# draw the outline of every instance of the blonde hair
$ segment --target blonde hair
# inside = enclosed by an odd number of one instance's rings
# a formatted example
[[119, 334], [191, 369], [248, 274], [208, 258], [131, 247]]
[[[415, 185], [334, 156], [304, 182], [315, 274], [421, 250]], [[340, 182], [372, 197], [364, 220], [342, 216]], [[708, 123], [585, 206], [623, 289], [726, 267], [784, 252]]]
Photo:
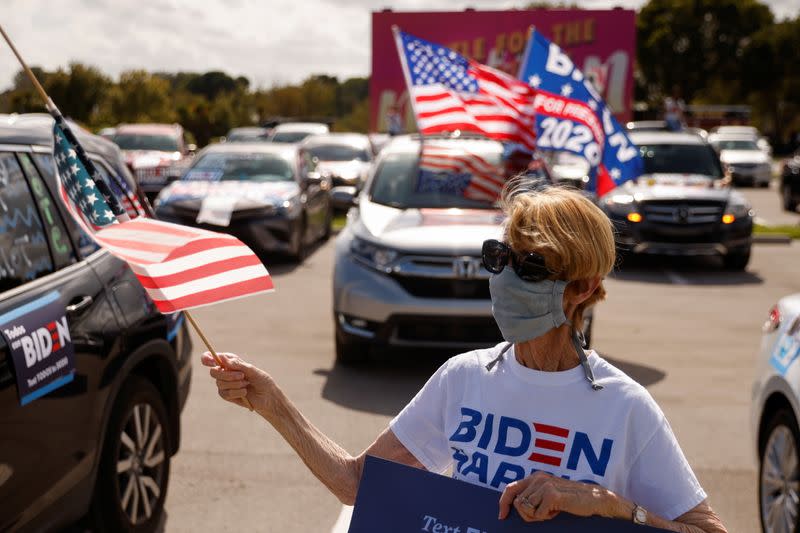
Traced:
[[[542, 255], [548, 268], [553, 274], [552, 278], [568, 281], [597, 277], [605, 277], [614, 267], [616, 255], [613, 226], [610, 220], [592, 201], [576, 190], [554, 187], [536, 191], [522, 189], [519, 181], [511, 180], [504, 191], [501, 204], [506, 215], [505, 238], [511, 248], [519, 252], [533, 251]], [[581, 329], [584, 312], [587, 308], [605, 298], [606, 292], [602, 282], [586, 301], [580, 304], [570, 319], [576, 328]]]

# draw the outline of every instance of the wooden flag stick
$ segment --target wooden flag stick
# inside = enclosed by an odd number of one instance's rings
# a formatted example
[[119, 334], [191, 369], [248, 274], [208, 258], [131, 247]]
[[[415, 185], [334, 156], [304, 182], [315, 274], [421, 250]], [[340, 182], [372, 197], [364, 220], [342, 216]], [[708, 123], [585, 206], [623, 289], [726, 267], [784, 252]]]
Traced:
[[52, 110], [55, 106], [34, 74], [19, 53], [11, 40], [4, 30], [1, 24], [0, 27], [0, 32], [7, 43], [18, 60], [45, 104], [48, 110]]
[[[0, 23], [0, 33], [18, 60], [20, 64], [44, 102], [47, 109], [54, 117], [61, 116], [60, 112], [48, 95], [33, 72], [28, 66], [1, 25]], [[192, 316], [188, 311], [182, 311], [215, 360], [220, 367], [225, 368], [217, 353]], [[245, 396], [244, 402], [249, 409], [253, 411], [253, 406]]]
[[[206, 336], [196, 322], [191, 314], [188, 310], [184, 310], [183, 313], [205, 345], [214, 358], [218, 365], [222, 368], [226, 368], [221, 359]], [[244, 402], [250, 411], [254, 410], [253, 406], [246, 397], [243, 397]]]

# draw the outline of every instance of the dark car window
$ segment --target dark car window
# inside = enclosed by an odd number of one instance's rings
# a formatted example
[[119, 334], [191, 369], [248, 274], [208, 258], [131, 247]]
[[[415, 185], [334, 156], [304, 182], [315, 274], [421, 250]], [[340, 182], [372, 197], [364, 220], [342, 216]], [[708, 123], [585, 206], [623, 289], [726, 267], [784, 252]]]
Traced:
[[[505, 180], [500, 164], [500, 154], [487, 152], [479, 155], [494, 171], [481, 173], [472, 170], [472, 165], [468, 163], [455, 169], [448, 169], [418, 164], [419, 154], [415, 152], [389, 154], [381, 162], [372, 181], [370, 195], [371, 201], [399, 208], [496, 208], [500, 187]], [[493, 182], [497, 194], [481, 197], [484, 190], [483, 184]], [[451, 161], [455, 157], [472, 159], [464, 151], [458, 156], [458, 151], [454, 151], [450, 156]]]
[[0, 281], [0, 292], [9, 290], [22, 284], [53, 272], [53, 263], [48, 249], [47, 238], [32, 195], [15, 155], [8, 152], [0, 152]]
[[320, 161], [349, 161], [356, 160], [366, 162], [370, 160], [367, 149], [347, 145], [333, 144], [328, 145], [317, 145], [307, 148], [309, 152]]
[[18, 157], [30, 184], [41, 217], [44, 223], [51, 252], [55, 261], [56, 268], [60, 269], [77, 261], [68, 233], [55, 202], [33, 162], [30, 155], [26, 153], [19, 153]]
[[[65, 221], [68, 230], [77, 246], [79, 254], [82, 258], [87, 257], [99, 249], [99, 247], [93, 239], [88, 235], [73, 221], [69, 219], [69, 215], [65, 213]], [[33, 158], [37, 168], [50, 186], [50, 191], [58, 191], [58, 184], [55, 172], [55, 164], [51, 153], [34, 153]]]
[[279, 155], [264, 153], [209, 153], [202, 156], [186, 173], [181, 179], [191, 181], [195, 180], [212, 181], [253, 181], [257, 182], [280, 181], [293, 181], [294, 175], [291, 163]]
[[757, 144], [753, 141], [747, 140], [722, 140], [715, 143], [719, 150], [742, 150], [761, 151]]
[[115, 134], [112, 139], [122, 150], [135, 150], [156, 151], [173, 152], [180, 151], [177, 138], [172, 136], [166, 135], [125, 134]]
[[267, 141], [268, 133], [265, 129], [263, 130], [244, 130], [236, 131], [236, 130], [229, 132], [226, 136], [226, 142], [260, 142]]
[[650, 145], [639, 145], [641, 155], [644, 161], [644, 174], [662, 173], [669, 174], [696, 174], [708, 176], [715, 178], [721, 178], [723, 173], [716, 154], [710, 146], [699, 144], [654, 144]]
[[271, 139], [272, 142], [283, 143], [295, 143], [301, 141], [312, 134], [308, 132], [277, 132]]

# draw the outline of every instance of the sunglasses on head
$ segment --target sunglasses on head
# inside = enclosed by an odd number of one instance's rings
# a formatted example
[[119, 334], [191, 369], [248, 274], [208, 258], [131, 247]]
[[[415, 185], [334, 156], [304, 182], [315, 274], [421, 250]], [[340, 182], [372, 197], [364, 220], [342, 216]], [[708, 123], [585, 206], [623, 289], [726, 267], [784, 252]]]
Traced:
[[537, 253], [533, 252], [520, 253], [513, 250], [505, 243], [494, 239], [484, 241], [482, 248], [482, 262], [485, 269], [494, 274], [499, 274], [510, 261], [514, 271], [521, 280], [532, 282], [542, 281], [553, 274], [546, 266], [544, 257]]

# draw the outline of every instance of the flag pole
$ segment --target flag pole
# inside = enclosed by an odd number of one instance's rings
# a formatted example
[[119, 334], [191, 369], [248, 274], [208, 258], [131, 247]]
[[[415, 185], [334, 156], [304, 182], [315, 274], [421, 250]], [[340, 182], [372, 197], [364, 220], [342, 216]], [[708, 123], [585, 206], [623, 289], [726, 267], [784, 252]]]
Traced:
[[420, 174], [422, 157], [423, 157], [425, 136], [421, 127], [415, 101], [412, 92], [413, 83], [406, 59], [401, 35], [401, 31], [398, 25], [393, 24], [391, 28], [397, 49], [398, 53], [398, 58], [400, 62], [407, 88], [408, 102], [411, 105], [418, 131], [420, 141], [418, 157], [416, 167], [416, 172], [417, 180], [421, 180]]
[[[0, 23], [0, 33], [14, 54], [45, 104], [46, 108], [68, 136], [74, 136], [71, 140], [83, 157], [80, 158], [93, 178], [100, 177], [90, 159], [83, 153], [83, 149], [72, 133], [60, 111], [48, 95], [33, 72], [22, 57]], [[120, 203], [102, 179], [94, 179], [96, 185], [106, 199], [111, 209], [115, 211], [118, 219], [122, 218], [117, 211], [124, 213]], [[190, 313], [185, 310], [183, 312], [187, 319], [212, 355], [219, 366], [224, 368], [223, 362]], [[242, 399], [248, 408], [253, 412], [253, 406], [246, 397]], [[123, 218], [128, 219], [127, 214]]]

